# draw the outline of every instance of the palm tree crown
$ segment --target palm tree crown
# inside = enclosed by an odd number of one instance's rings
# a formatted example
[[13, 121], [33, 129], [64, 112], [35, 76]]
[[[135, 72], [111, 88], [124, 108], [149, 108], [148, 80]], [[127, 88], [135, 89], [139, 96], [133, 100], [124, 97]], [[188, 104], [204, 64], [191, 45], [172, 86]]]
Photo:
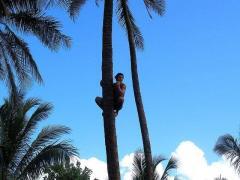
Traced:
[[[121, 26], [124, 27], [127, 32], [129, 41], [131, 47], [131, 65], [133, 80], [134, 94], [139, 117], [139, 119], [142, 135], [144, 151], [146, 159], [146, 165], [147, 179], [152, 180], [153, 175], [151, 167], [152, 161], [151, 148], [146, 119], [143, 107], [141, 96], [139, 83], [137, 69], [136, 57], [136, 53], [132, 51], [136, 47], [143, 49], [144, 45], [143, 38], [139, 29], [136, 24], [132, 14], [129, 8], [127, 0], [117, 0], [116, 2], [117, 8], [116, 12]], [[105, 104], [103, 109], [104, 113], [104, 121], [111, 122], [115, 120], [112, 114], [113, 109], [111, 108], [113, 103], [112, 86], [112, 74], [113, 70], [112, 55], [112, 22], [113, 0], [105, 0], [103, 32], [102, 71], [102, 79], [105, 85], [103, 88], [103, 97]], [[160, 15], [163, 15], [165, 5], [164, 0], [143, 0], [143, 1], [151, 18], [150, 9]], [[86, 1], [84, 0], [73, 0], [70, 4], [70, 14], [73, 18], [77, 14], [79, 10]], [[111, 139], [116, 139], [116, 135], [113, 133], [112, 137], [107, 137], [108, 140], [105, 142], [110, 142]], [[105, 129], [112, 129], [112, 132], [115, 132], [115, 127], [114, 123], [112, 127], [109, 126]], [[117, 152], [115, 149], [115, 153], [108, 157], [114, 157], [114, 155], [117, 160]], [[111, 146], [107, 148], [107, 152], [113, 152], [109, 149]], [[116, 146], [116, 143], [112, 143], [111, 142], [112, 146]], [[108, 167], [113, 166], [108, 163]], [[113, 169], [117, 169], [117, 164]], [[112, 162], [113, 158], [110, 162]], [[113, 141], [116, 142], [116, 140]]]
[[[145, 180], [147, 179], [146, 174], [146, 162], [144, 154], [141, 150], [134, 152], [133, 167], [132, 172], [132, 176], [133, 180]], [[161, 156], [158, 156], [153, 158], [153, 164], [152, 166], [154, 174], [153, 175], [153, 180], [166, 180], [169, 178], [170, 174], [171, 171], [177, 168], [177, 164], [178, 164], [177, 160], [173, 157], [171, 157], [166, 166], [162, 175], [159, 175], [157, 171], [157, 166], [165, 160], [167, 160]]]
[[[52, 50], [56, 50], [62, 46], [70, 47], [70, 38], [64, 34], [59, 30], [61, 26], [59, 22], [54, 19], [53, 17], [45, 15], [45, 11], [52, 1], [44, 0], [46, 1], [36, 0], [0, 0], [0, 46], [1, 44], [0, 53], [0, 80], [4, 80], [11, 89], [16, 91], [15, 78], [14, 78], [16, 74], [17, 78], [17, 82], [23, 86], [29, 83], [29, 81], [33, 78], [41, 83], [43, 81], [36, 64], [34, 58], [33, 58], [27, 43], [16, 33], [19, 32], [36, 36], [44, 45]], [[64, 0], [59, 0], [60, 3]]]
[[35, 179], [42, 174], [45, 169], [52, 164], [64, 162], [68, 158], [73, 155], [77, 155], [77, 150], [67, 141], [60, 141], [60, 136], [69, 133], [70, 129], [64, 126], [48, 126], [42, 129], [35, 139], [32, 138], [33, 134], [35, 131], [39, 122], [47, 118], [52, 109], [51, 104], [43, 103], [38, 99], [32, 98], [25, 100], [23, 95], [18, 94], [18, 98], [12, 98], [6, 99], [4, 103], [0, 108], [0, 153], [1, 151], [0, 165], [2, 173], [2, 179], [6, 179], [10, 178], [17, 179]]
[[240, 173], [240, 145], [239, 140], [235, 139], [234, 137], [229, 134], [227, 134], [223, 136], [220, 136], [214, 148], [214, 151], [218, 154], [225, 157], [226, 159], [230, 161], [230, 163], [234, 168], [237, 172], [239, 175]]
[[[140, 127], [141, 131], [144, 151], [146, 164], [146, 176], [148, 180], [152, 180], [154, 176], [152, 166], [153, 162], [151, 150], [151, 145], [148, 131], [146, 115], [145, 116], [144, 108], [141, 96], [140, 86], [138, 74], [136, 48], [143, 49], [144, 45], [143, 40], [143, 38], [139, 29], [135, 23], [135, 21], [131, 12], [128, 6], [128, 1], [126, 0], [120, 0], [118, 4], [118, 15], [120, 24], [124, 27], [127, 33], [128, 40], [130, 53], [131, 67], [132, 80], [133, 84], [134, 96], [138, 114]], [[155, 11], [160, 15], [162, 15], [164, 11], [164, 1], [158, 1], [151, 0], [147, 1], [144, 1], [148, 11], [148, 13], [150, 8], [151, 9]], [[150, 13], [149, 12], [150, 17], [151, 17]]]

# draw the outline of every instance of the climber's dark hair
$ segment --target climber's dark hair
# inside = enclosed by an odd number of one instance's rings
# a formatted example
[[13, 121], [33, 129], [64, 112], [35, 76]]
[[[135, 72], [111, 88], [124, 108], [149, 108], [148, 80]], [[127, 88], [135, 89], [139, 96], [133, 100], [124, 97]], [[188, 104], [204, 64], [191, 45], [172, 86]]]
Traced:
[[115, 79], [117, 79], [119, 76], [123, 76], [124, 77], [123, 73], [118, 73], [115, 75]]

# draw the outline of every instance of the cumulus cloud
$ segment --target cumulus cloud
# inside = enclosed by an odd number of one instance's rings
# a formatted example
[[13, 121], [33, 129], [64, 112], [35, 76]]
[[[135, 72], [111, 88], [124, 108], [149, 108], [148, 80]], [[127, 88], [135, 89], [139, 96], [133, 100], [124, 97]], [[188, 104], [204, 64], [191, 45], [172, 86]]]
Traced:
[[71, 160], [74, 164], [78, 161], [82, 162], [81, 163], [82, 168], [83, 167], [87, 167], [93, 171], [92, 175], [91, 176], [91, 180], [94, 180], [96, 178], [100, 180], [105, 180], [109, 179], [106, 177], [108, 177], [107, 172], [107, 166], [106, 162], [100, 160], [94, 157], [87, 159], [80, 159], [76, 157], [75, 157], [72, 159]]
[[[191, 141], [182, 141], [177, 148], [172, 154], [174, 156], [178, 159], [179, 163], [178, 173], [179, 179], [184, 180], [212, 180], [217, 177], [221, 174], [221, 175], [229, 180], [240, 180], [239, 176], [235, 173], [234, 169], [230, 166], [228, 162], [222, 159], [218, 161], [211, 163], [211, 164], [207, 162], [204, 152]], [[107, 180], [107, 166], [106, 162], [100, 160], [94, 157], [87, 159], [80, 159], [75, 157], [71, 159], [72, 163], [76, 163], [76, 161], [80, 161], [82, 166], [85, 166], [93, 170], [93, 173], [91, 179], [92, 180], [96, 178], [100, 180]], [[120, 165], [121, 175], [123, 180], [132, 180], [132, 165], [134, 154], [135, 153], [131, 153], [124, 156], [120, 161]], [[157, 172], [161, 175], [163, 173], [164, 167], [161, 163], [157, 168]], [[175, 180], [171, 176], [169, 180]]]
[[239, 180], [239, 178], [227, 161], [220, 160], [211, 164], [208, 164], [203, 151], [192, 142], [188, 141], [185, 141], [181, 143], [173, 154], [179, 161], [180, 162], [178, 170], [179, 174], [180, 174], [184, 177], [186, 177], [182, 179], [193, 180], [212, 180], [217, 177], [219, 177], [220, 174], [224, 177], [230, 180]]
[[134, 153], [130, 153], [132, 154], [127, 155], [126, 154], [120, 162], [121, 172], [121, 174], [123, 178], [123, 180], [127, 180], [131, 179], [132, 161], [133, 163]]

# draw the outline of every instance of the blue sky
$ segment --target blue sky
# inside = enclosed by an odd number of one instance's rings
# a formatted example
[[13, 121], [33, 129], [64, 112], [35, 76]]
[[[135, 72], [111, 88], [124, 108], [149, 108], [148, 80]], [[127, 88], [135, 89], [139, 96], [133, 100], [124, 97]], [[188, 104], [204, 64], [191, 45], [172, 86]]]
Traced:
[[[131, 7], [137, 22], [145, 38], [145, 51], [138, 51], [139, 74], [143, 99], [148, 122], [153, 154], [162, 154], [168, 157], [182, 141], [188, 140], [193, 142], [204, 151], [208, 161], [212, 162], [218, 159], [212, 150], [217, 139], [222, 134], [229, 133], [237, 137], [239, 133], [240, 105], [240, 33], [239, 12], [240, 2], [236, 0], [215, 0], [189, 1], [167, 0], [165, 16], [159, 17], [153, 14], [153, 19], [150, 19], [142, 3], [131, 2]], [[96, 7], [94, 1], [89, 1], [82, 9], [80, 15], [74, 24], [63, 10], [54, 10], [50, 13], [61, 19], [63, 26], [62, 30], [73, 38], [73, 45], [71, 49], [62, 49], [54, 53], [43, 47], [37, 39], [27, 36], [27, 40], [44, 79], [44, 85], [34, 84], [27, 93], [28, 97], [38, 97], [47, 102], [51, 102], [55, 108], [49, 119], [41, 124], [62, 124], [73, 128], [70, 137], [78, 148], [82, 158], [96, 157], [105, 161], [105, 147], [101, 112], [94, 103], [94, 98], [102, 93], [99, 84], [101, 77], [101, 46], [103, 3], [100, 3], [100, 7]], [[118, 24], [115, 15], [113, 33], [114, 72], [123, 72], [125, 76], [125, 82], [127, 86], [126, 99], [124, 106], [117, 119], [117, 130], [119, 153], [120, 158], [134, 151], [142, 146], [141, 137], [134, 100], [131, 80], [129, 55], [126, 34]], [[6, 89], [1, 83], [1, 88]]]

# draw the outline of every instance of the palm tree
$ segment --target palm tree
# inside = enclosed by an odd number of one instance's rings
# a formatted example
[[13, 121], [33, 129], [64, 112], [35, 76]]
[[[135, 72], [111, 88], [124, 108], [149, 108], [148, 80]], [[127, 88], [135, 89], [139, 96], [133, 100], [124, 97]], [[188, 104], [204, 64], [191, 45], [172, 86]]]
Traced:
[[[153, 172], [151, 164], [152, 164], [152, 160], [151, 147], [148, 130], [146, 117], [145, 115], [144, 108], [141, 95], [140, 86], [138, 75], [137, 61], [136, 52], [136, 48], [143, 49], [144, 44], [142, 35], [139, 29], [135, 23], [135, 21], [131, 12], [128, 6], [128, 0], [119, 0], [118, 3], [118, 15], [120, 24], [126, 29], [127, 33], [130, 52], [131, 65], [131, 69], [133, 85], [135, 101], [137, 109], [139, 120], [141, 131], [144, 150], [145, 155], [146, 159], [146, 169], [147, 176], [151, 180], [153, 176], [152, 172]], [[155, 11], [160, 15], [163, 15], [164, 9], [164, 1], [162, 0], [144, 0], [144, 2], [148, 10], [150, 8]]]
[[[109, 179], [117, 180], [120, 178], [118, 157], [116, 132], [115, 123], [115, 118], [113, 112], [113, 72], [112, 49], [112, 28], [113, 6], [113, 0], [105, 0], [104, 10], [103, 27], [102, 55], [102, 69], [103, 109], [105, 140], [107, 155], [107, 159]], [[119, 15], [119, 21], [121, 25], [125, 27], [128, 33], [131, 55], [131, 64], [133, 84], [135, 97], [139, 118], [143, 141], [144, 147], [144, 151], [146, 156], [147, 172], [149, 180], [153, 178], [151, 165], [152, 163], [151, 149], [146, 119], [142, 102], [139, 83], [137, 69], [135, 46], [138, 47], [143, 48], [143, 39], [141, 34], [138, 28], [134, 23], [134, 19], [128, 7], [127, 0], [117, 0], [118, 6], [117, 14]], [[164, 7], [164, 0], [144, 0], [145, 5], [148, 11], [152, 10], [162, 15]], [[73, 17], [77, 14], [79, 10], [86, 1], [87, 0], [72, 0], [69, 10], [71, 16]]]
[[0, 79], [6, 82], [9, 87], [11, 91], [16, 91], [16, 85], [15, 74], [17, 77], [17, 82], [24, 88], [30, 81], [33, 78], [40, 83], [43, 81], [36, 64], [34, 58], [33, 58], [27, 43], [16, 33], [19, 32], [36, 36], [45, 46], [54, 51], [59, 49], [62, 45], [68, 47], [70, 46], [70, 38], [62, 33], [59, 29], [60, 29], [60, 23], [50, 16], [47, 16], [44, 14], [46, 9], [46, 4], [39, 0], [0, 0], [0, 68]]
[[108, 174], [109, 180], [120, 180], [119, 162], [117, 144], [116, 130], [115, 123], [115, 119], [113, 111], [113, 107], [114, 103], [113, 98], [113, 77], [112, 42], [112, 28], [113, 6], [113, 0], [104, 0], [104, 9], [103, 28], [102, 33], [103, 31], [102, 40], [102, 78], [103, 86], [102, 84], [103, 106], [104, 129], [105, 135], [105, 141], [107, 156], [107, 160]]
[[[115, 123], [115, 119], [113, 111], [113, 72], [112, 49], [112, 28], [113, 6], [113, 0], [104, 0], [104, 11], [102, 37], [102, 86], [103, 108], [104, 129], [105, 137], [105, 142], [107, 158], [107, 162], [108, 176], [109, 180], [120, 180], [119, 162], [117, 144], [116, 130]], [[85, 2], [85, 0], [73, 0], [69, 8], [70, 15], [73, 17], [77, 14], [80, 8]]]
[[47, 103], [42, 103], [39, 99], [31, 98], [24, 101], [24, 96], [18, 93], [18, 98], [12, 98], [12, 96], [5, 100], [4, 104], [0, 108], [0, 148], [1, 156], [0, 160], [1, 176], [1, 180], [12, 179], [20, 180], [27, 179], [35, 179], [44, 172], [45, 169], [54, 164], [58, 164], [63, 162], [71, 156], [77, 155], [77, 150], [66, 140], [60, 140], [60, 136], [69, 133], [70, 129], [64, 126], [56, 125], [58, 126], [48, 126], [43, 128], [34, 140], [33, 135], [37, 128], [38, 123], [47, 118], [52, 109], [51, 105]]
[[[140, 150], [134, 153], [133, 165], [132, 174], [133, 180], [144, 180], [148, 179], [148, 176], [146, 170], [146, 160], [144, 155], [142, 151]], [[171, 157], [166, 166], [162, 175], [159, 175], [157, 171], [157, 166], [165, 160], [167, 160], [161, 156], [159, 156], [153, 158], [153, 162], [152, 166], [153, 172], [153, 180], [166, 180], [169, 178], [170, 172], [171, 171], [177, 168], [177, 160], [173, 157]]]
[[215, 144], [214, 150], [218, 155], [223, 156], [228, 160], [230, 161], [230, 163], [234, 168], [237, 172], [239, 175], [240, 173], [240, 144], [239, 140], [234, 138], [234, 137], [229, 134], [225, 134], [227, 135], [220, 136], [217, 141], [216, 146]]

